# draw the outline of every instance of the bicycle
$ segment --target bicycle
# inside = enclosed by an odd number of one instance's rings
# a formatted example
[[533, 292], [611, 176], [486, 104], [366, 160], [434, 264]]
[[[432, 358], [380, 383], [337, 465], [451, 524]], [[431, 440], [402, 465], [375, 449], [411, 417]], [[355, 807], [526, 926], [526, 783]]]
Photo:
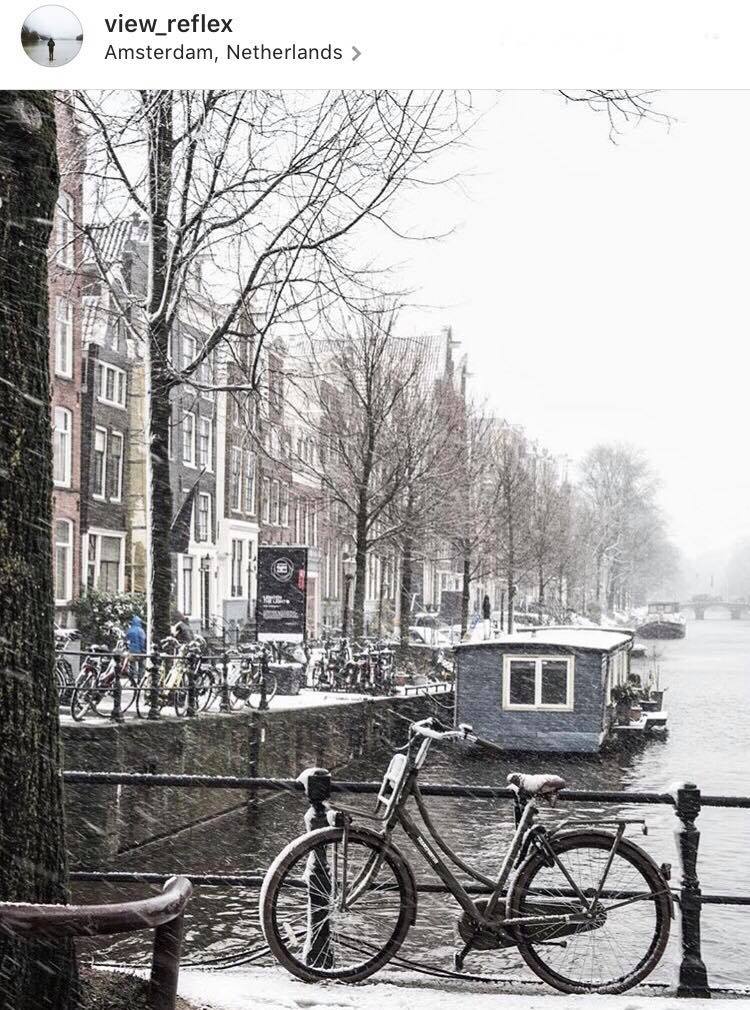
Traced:
[[[558, 775], [508, 775], [514, 803], [515, 830], [496, 879], [481, 873], [457, 855], [441, 837], [431, 819], [419, 789], [418, 778], [432, 742], [454, 739], [482, 743], [467, 725], [449, 730], [433, 718], [411, 724], [408, 744], [393, 756], [383, 779], [374, 813], [325, 802], [330, 825], [293, 840], [275, 859], [266, 874], [260, 896], [260, 916], [265, 939], [279, 963], [302, 981], [335, 980], [356, 983], [378, 971], [397, 954], [417, 916], [417, 887], [413, 869], [391, 838], [399, 825], [460, 907], [458, 931], [464, 946], [455, 955], [455, 969], [461, 971], [468, 953], [516, 948], [532, 972], [554, 988], [567, 993], [621, 993], [644, 979], [658, 963], [668, 942], [673, 906], [666, 865], [660, 869], [648, 854], [623, 835], [628, 825], [644, 821], [619, 818], [568, 818], [550, 827], [535, 822], [539, 799], [554, 804], [565, 783]], [[449, 863], [483, 886], [486, 897], [472, 897]], [[426, 834], [407, 810], [408, 799], [414, 798]], [[360, 815], [375, 821], [376, 828], [363, 827], [353, 822]]]
[[161, 657], [156, 674], [156, 686], [153, 682], [153, 670], [147, 670], [139, 682], [136, 697], [136, 712], [139, 718], [146, 718], [152, 706], [152, 696], [155, 689], [154, 700], [158, 711], [168, 706], [173, 707], [178, 717], [189, 713], [191, 678], [192, 682], [195, 711], [203, 711], [209, 707], [218, 689], [219, 672], [213, 667], [206, 667], [201, 651], [205, 648], [205, 641], [200, 635], [189, 642], [181, 643], [171, 634], [161, 641]]
[[261, 709], [264, 697], [267, 706], [277, 693], [278, 685], [276, 677], [268, 669], [269, 653], [264, 646], [248, 645], [242, 648], [239, 671], [234, 681], [229, 684], [229, 707], [235, 710], [243, 705], [255, 709]]
[[129, 710], [136, 700], [138, 693], [138, 681], [130, 669], [131, 655], [128, 650], [124, 638], [119, 638], [112, 655], [107, 653], [106, 647], [93, 645], [81, 664], [81, 668], [70, 697], [70, 710], [72, 718], [80, 723], [89, 711], [102, 717], [111, 715], [114, 705], [114, 696], [115, 682], [119, 680], [120, 700], [120, 710], [123, 714]]
[[77, 629], [66, 629], [55, 627], [55, 675], [58, 691], [59, 705], [69, 705], [75, 685], [75, 679], [71, 664], [64, 654], [67, 645], [80, 637]]

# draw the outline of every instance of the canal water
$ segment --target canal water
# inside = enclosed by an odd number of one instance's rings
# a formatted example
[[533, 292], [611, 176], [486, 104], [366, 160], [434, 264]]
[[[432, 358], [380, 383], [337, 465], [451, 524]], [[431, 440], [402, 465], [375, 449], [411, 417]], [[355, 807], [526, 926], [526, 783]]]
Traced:
[[72, 61], [80, 50], [83, 41], [74, 39], [61, 39], [56, 41], [51, 58], [49, 52], [48, 43], [44, 40], [23, 45], [25, 53], [35, 62], [43, 66], [60, 67]]
[[[457, 746], [432, 747], [422, 781], [502, 785], [509, 770], [552, 771], [562, 774], [572, 788], [667, 791], [678, 781], [695, 781], [705, 793], [750, 795], [750, 621], [709, 620], [689, 622], [685, 640], [656, 643], [657, 657], [640, 663], [657, 666], [670, 719], [668, 737], [594, 758], [552, 757], [534, 760], [481, 758]], [[300, 796], [284, 796], [264, 800], [252, 816], [240, 811], [123, 857], [118, 869], [174, 872], [261, 872], [285, 843], [301, 832], [305, 803]], [[185, 959], [199, 961], [237, 953], [259, 940], [256, 890], [199, 888], [190, 908]], [[446, 839], [460, 854], [486, 872], [496, 871], [512, 830], [510, 807], [503, 801], [437, 799], [430, 802], [433, 817]], [[704, 893], [750, 894], [750, 869], [747, 857], [750, 811], [704, 809], [697, 822], [701, 832], [699, 873]], [[718, 987], [750, 986], [750, 908], [707, 906], [703, 914], [703, 952], [711, 983]], [[420, 896], [419, 918], [401, 953], [451, 968], [457, 909], [446, 897]], [[622, 816], [646, 817], [648, 835], [633, 826], [628, 834], [660, 863], [671, 862], [679, 878], [674, 832], [679, 825], [670, 806], [621, 807]], [[465, 968], [471, 972], [529, 978], [518, 956], [507, 952], [471, 955]], [[675, 920], [667, 953], [651, 980], [672, 983], [679, 960], [679, 928]], [[143, 888], [82, 886], [76, 892], [82, 900], [115, 900], [143, 893]], [[388, 761], [388, 751], [348, 766], [346, 778], [379, 778]], [[114, 958], [144, 958], [148, 942], [145, 936], [118, 942], [107, 952]], [[550, 821], [576, 812], [569, 803], [543, 814]], [[428, 869], [421, 863], [417, 877], [430, 880]], [[416, 869], [419, 858], [405, 845]], [[356, 798], [365, 806], [371, 797]], [[616, 813], [610, 805], [602, 813]]]

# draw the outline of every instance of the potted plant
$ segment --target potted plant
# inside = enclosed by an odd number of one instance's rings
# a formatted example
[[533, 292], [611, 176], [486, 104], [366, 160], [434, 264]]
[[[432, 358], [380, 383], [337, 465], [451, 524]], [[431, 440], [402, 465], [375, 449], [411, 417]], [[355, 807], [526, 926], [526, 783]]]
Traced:
[[641, 715], [639, 701], [639, 693], [633, 684], [628, 683], [614, 685], [611, 692], [611, 699], [615, 706], [615, 720], [617, 724], [626, 725], [630, 723], [631, 719], [640, 719]]

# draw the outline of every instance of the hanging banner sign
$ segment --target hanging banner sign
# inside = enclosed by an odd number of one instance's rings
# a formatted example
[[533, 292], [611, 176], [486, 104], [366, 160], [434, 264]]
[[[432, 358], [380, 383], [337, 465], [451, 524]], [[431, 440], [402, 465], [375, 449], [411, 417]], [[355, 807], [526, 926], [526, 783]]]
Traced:
[[307, 547], [259, 546], [258, 550], [257, 567], [257, 640], [262, 641], [278, 641], [299, 642], [305, 640], [306, 626], [307, 577]]

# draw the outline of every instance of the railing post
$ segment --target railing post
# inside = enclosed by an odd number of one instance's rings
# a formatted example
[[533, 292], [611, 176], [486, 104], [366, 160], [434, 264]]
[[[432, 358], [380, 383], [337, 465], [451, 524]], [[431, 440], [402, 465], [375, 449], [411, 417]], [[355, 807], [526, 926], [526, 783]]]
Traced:
[[122, 710], [122, 687], [120, 677], [120, 662], [119, 657], [113, 657], [113, 678], [112, 693], [113, 703], [112, 710], [110, 714], [110, 720], [118, 723], [124, 721], [124, 716]]
[[266, 678], [269, 670], [268, 657], [268, 653], [265, 648], [261, 655], [261, 666], [260, 689], [259, 711], [264, 711], [268, 710], [269, 706], [267, 698], [267, 685]]
[[150, 665], [149, 670], [149, 707], [147, 719], [152, 720], [156, 720], [160, 719], [160, 707], [159, 703], [160, 683], [160, 666], [161, 658], [159, 652], [151, 653], [147, 661]]
[[228, 656], [225, 650], [222, 655], [222, 667], [220, 693], [220, 699], [219, 712], [230, 712], [231, 710], [228, 680]]
[[701, 956], [700, 922], [702, 902], [700, 884], [696, 868], [700, 833], [694, 824], [701, 809], [701, 794], [697, 786], [691, 783], [684, 783], [676, 792], [676, 812], [682, 826], [676, 833], [678, 848], [682, 870], [680, 901], [682, 952], [677, 993], [678, 997], [698, 997], [707, 998], [711, 996], [706, 968]]
[[[330, 906], [331, 880], [326, 858], [326, 847], [311, 852], [307, 875], [308, 897], [308, 929], [304, 952], [306, 965], [322, 968], [332, 968], [333, 960], [330, 944]], [[327, 809], [325, 805], [331, 794], [331, 773], [325, 768], [311, 768], [301, 773], [298, 780], [302, 782], [310, 804], [304, 818], [306, 830], [310, 832], [328, 826]]]
[[177, 917], [157, 927], [154, 934], [153, 953], [150, 980], [150, 993], [153, 1010], [174, 1010], [177, 993], [184, 924], [184, 913], [180, 913]]
[[187, 681], [188, 685], [187, 692], [187, 700], [186, 717], [191, 718], [197, 716], [197, 703], [196, 680], [195, 675], [196, 667], [199, 661], [198, 657], [189, 655], [185, 657], [187, 661]]

